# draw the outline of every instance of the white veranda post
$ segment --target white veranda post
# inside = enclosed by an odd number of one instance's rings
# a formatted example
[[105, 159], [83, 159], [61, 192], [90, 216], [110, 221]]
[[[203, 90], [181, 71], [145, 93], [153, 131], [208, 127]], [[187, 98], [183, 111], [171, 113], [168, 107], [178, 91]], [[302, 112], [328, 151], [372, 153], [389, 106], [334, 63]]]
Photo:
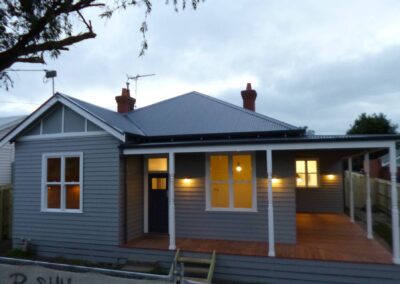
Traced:
[[272, 162], [272, 150], [268, 148], [266, 152], [267, 156], [267, 165], [268, 187], [268, 241], [269, 247], [268, 252], [268, 256], [273, 257], [275, 256], [275, 247], [274, 230], [273, 199], [272, 178], [272, 167], [273, 169]]
[[390, 165], [391, 187], [391, 194], [392, 200], [391, 198], [392, 211], [392, 237], [393, 245], [392, 243], [393, 255], [393, 262], [396, 264], [400, 264], [400, 254], [399, 247], [400, 243], [399, 234], [399, 215], [398, 204], [397, 181], [397, 176], [396, 153], [396, 145], [394, 142], [389, 148]]
[[175, 225], [175, 214], [174, 189], [175, 181], [174, 183], [175, 173], [175, 159], [174, 161], [175, 155], [171, 152], [168, 159], [169, 163], [169, 168], [168, 166], [169, 174], [169, 210], [168, 209], [169, 217], [169, 249], [171, 250], [175, 250], [176, 248]]
[[367, 238], [369, 239], [373, 239], [372, 220], [372, 211], [371, 192], [370, 171], [370, 166], [369, 153], [365, 153], [364, 156], [364, 166], [365, 176], [366, 196], [366, 205], [367, 225]]
[[354, 224], [354, 192], [353, 177], [352, 172], [353, 168], [352, 163], [352, 159], [350, 156], [348, 159], [348, 164], [349, 182], [349, 199], [350, 219]]

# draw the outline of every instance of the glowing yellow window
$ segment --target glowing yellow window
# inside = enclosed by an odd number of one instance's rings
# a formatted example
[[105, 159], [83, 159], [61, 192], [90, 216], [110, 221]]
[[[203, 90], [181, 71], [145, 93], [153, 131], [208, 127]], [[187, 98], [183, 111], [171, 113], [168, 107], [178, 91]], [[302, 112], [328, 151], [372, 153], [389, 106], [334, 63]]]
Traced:
[[211, 208], [240, 209], [253, 209], [254, 205], [253, 198], [255, 187], [253, 177], [254, 169], [252, 163], [252, 155], [248, 154], [216, 154], [209, 157], [209, 192], [210, 200], [209, 204]]
[[211, 187], [210, 185], [211, 191], [211, 206], [214, 208], [229, 208], [229, 171], [228, 173], [229, 165], [228, 155], [212, 155], [210, 158], [210, 173]]
[[296, 186], [299, 187], [318, 187], [319, 185], [318, 161], [314, 159], [306, 159], [302, 160], [296, 160]]
[[149, 158], [148, 161], [148, 171], [151, 172], [164, 172], [168, 171], [168, 162], [167, 158]]

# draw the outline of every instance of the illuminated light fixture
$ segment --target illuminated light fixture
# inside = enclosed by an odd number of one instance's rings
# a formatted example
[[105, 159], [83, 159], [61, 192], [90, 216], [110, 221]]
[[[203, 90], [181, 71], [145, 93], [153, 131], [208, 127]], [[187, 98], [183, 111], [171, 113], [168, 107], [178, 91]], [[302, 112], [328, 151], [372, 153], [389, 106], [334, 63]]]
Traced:
[[272, 181], [273, 184], [275, 184], [279, 182], [279, 178], [278, 178], [275, 176], [273, 176], [271, 181]]
[[336, 177], [332, 174], [328, 174], [330, 175], [327, 175], [328, 180], [334, 180], [335, 178]]
[[191, 183], [191, 179], [187, 178], [185, 178], [184, 177], [183, 182], [185, 185], [189, 185]]
[[297, 182], [300, 182], [298, 183], [302, 182], [302, 179], [299, 174], [296, 174], [296, 178]]
[[238, 162], [235, 168], [235, 169], [237, 172], [241, 172], [242, 171], [242, 167], [239, 162]]

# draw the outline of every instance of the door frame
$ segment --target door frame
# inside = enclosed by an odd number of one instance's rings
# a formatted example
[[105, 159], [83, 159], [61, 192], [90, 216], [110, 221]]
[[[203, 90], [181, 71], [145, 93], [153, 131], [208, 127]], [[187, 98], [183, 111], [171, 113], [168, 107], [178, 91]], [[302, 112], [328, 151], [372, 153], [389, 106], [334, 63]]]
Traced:
[[[169, 159], [168, 154], [151, 154], [149, 155], [144, 155], [144, 160], [143, 164], [144, 168], [143, 173], [144, 173], [143, 178], [143, 232], [145, 233], [149, 233], [149, 209], [148, 207], [149, 201], [148, 188], [149, 190], [148, 179], [149, 174], [155, 174], [160, 173], [169, 174]], [[150, 158], [166, 158], [167, 160], [167, 171], [153, 171], [149, 172], [148, 169], [148, 159]]]

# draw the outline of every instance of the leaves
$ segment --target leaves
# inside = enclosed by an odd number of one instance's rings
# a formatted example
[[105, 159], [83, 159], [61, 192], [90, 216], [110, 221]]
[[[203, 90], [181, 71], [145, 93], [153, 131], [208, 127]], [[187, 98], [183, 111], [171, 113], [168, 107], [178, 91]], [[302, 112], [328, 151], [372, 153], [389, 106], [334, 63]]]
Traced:
[[395, 134], [398, 126], [390, 121], [383, 113], [368, 115], [362, 112], [351, 127], [347, 132], [347, 134]]

